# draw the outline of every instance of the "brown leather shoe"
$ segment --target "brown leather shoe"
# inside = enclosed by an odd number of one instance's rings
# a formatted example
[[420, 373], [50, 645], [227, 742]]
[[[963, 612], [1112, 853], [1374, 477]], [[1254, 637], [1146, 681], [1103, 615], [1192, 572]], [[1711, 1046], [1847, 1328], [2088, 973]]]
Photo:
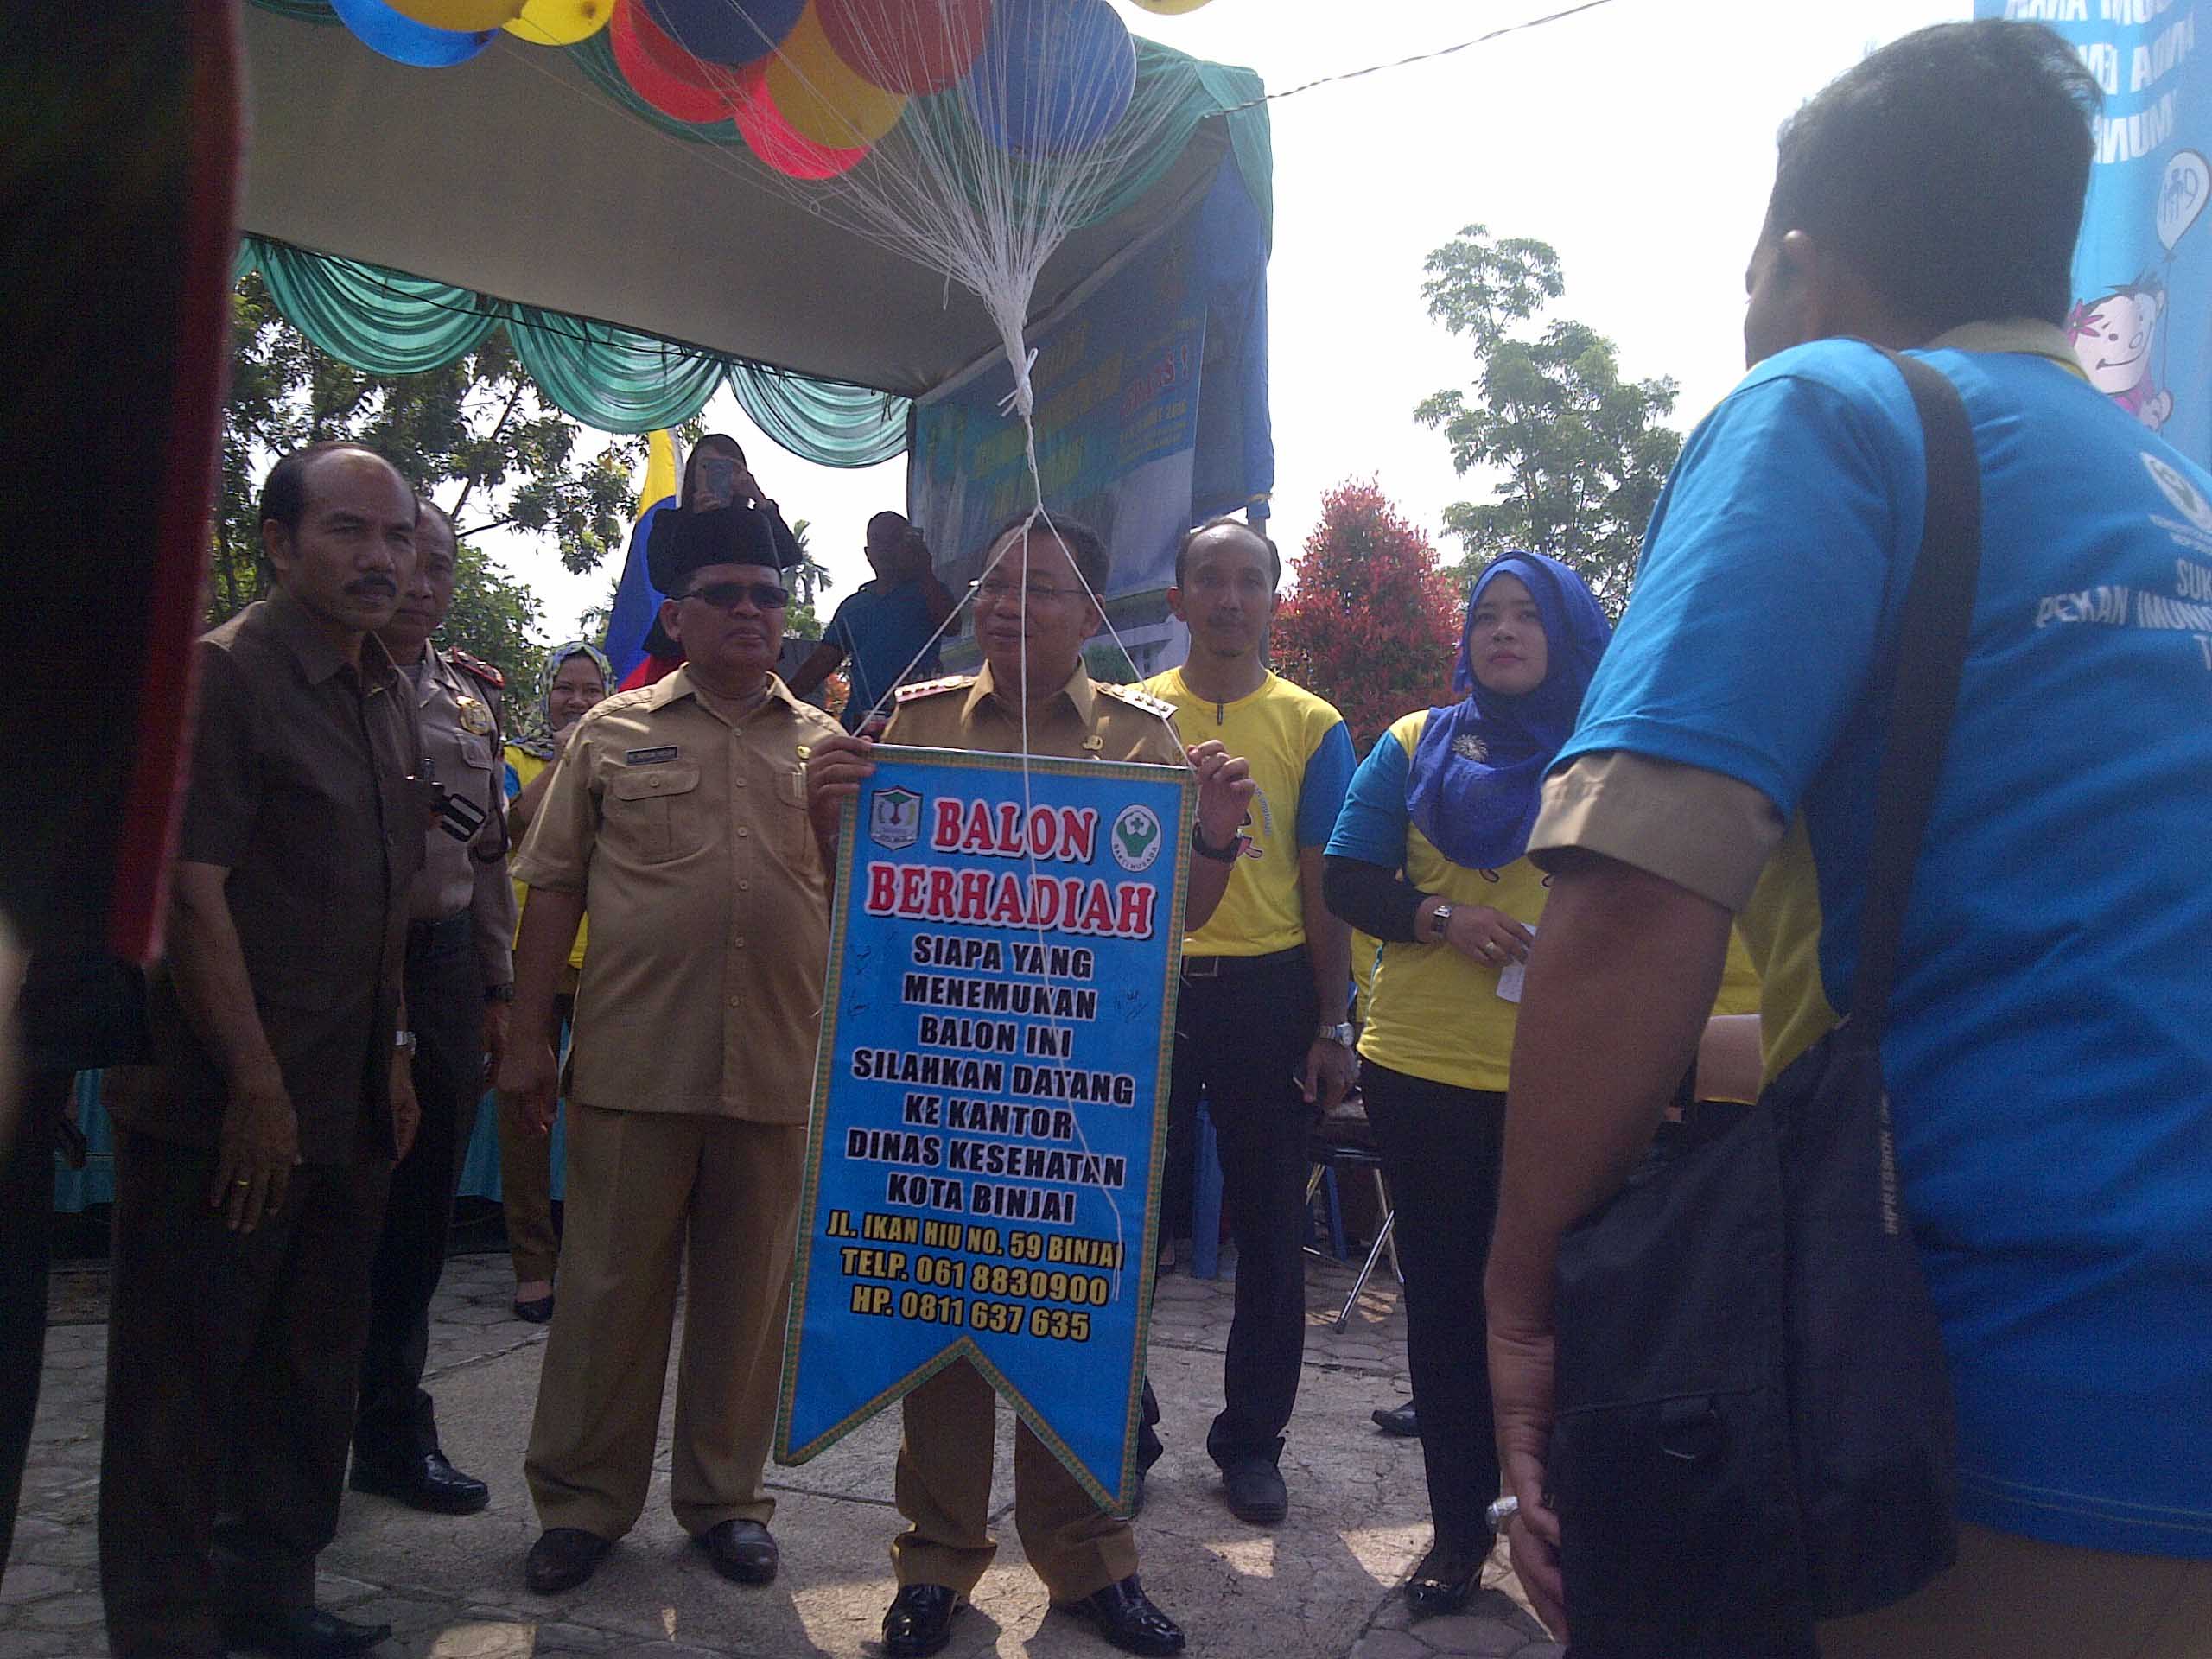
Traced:
[[717, 1523], [696, 1537], [695, 1541], [707, 1551], [717, 1573], [734, 1582], [766, 1585], [776, 1578], [779, 1558], [779, 1548], [764, 1523], [748, 1519], [734, 1518]]

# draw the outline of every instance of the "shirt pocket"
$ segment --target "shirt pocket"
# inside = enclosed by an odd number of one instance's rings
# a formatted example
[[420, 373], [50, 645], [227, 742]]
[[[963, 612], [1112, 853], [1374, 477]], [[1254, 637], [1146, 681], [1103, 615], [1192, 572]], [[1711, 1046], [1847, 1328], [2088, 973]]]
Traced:
[[607, 790], [606, 834], [645, 864], [671, 861], [697, 852], [704, 843], [706, 824], [699, 797], [700, 769], [696, 764], [667, 764], [618, 770]]
[[775, 817], [774, 843], [780, 855], [788, 862], [803, 866], [812, 864], [817, 856], [808, 806], [808, 794], [805, 767], [802, 765], [791, 767], [778, 766], [775, 770]]

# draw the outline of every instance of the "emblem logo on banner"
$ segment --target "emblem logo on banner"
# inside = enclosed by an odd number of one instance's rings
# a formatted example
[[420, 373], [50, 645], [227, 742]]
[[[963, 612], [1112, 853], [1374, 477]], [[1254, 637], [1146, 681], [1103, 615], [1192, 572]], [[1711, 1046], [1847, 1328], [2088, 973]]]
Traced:
[[873, 842], [887, 850], [899, 851], [914, 845], [919, 837], [921, 796], [912, 789], [894, 788], [876, 790], [871, 798], [869, 834]]
[[1133, 1497], [1186, 865], [1180, 849], [1195, 776], [1185, 768], [878, 746], [864, 807], [849, 809], [840, 844], [830, 956], [776, 1447], [779, 1463], [804, 1463], [948, 1363], [974, 1363], [1101, 1504], [1125, 1509]]

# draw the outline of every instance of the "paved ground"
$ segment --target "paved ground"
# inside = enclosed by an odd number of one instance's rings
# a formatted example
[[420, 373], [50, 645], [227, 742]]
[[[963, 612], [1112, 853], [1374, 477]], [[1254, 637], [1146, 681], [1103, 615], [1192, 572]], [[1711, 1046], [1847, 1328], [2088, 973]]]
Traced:
[[[519, 1475], [544, 1332], [511, 1318], [505, 1257], [479, 1255], [450, 1262], [432, 1332], [431, 1370], [448, 1454], [494, 1484], [493, 1508], [472, 1518], [423, 1517], [381, 1500], [349, 1494], [338, 1540], [323, 1558], [325, 1604], [395, 1626], [391, 1659], [524, 1659], [534, 1655], [683, 1659], [693, 1654], [874, 1659], [880, 1616], [892, 1588], [886, 1547], [899, 1522], [888, 1502], [897, 1416], [888, 1413], [807, 1466], [774, 1471], [784, 1571], [773, 1587], [743, 1589], [716, 1578], [666, 1511], [666, 1440], [646, 1517], [587, 1586], [560, 1599], [531, 1597], [519, 1584], [519, 1561], [537, 1529]], [[1556, 1659], [1500, 1566], [1475, 1611], [1409, 1627], [1397, 1586], [1429, 1541], [1418, 1446], [1378, 1435], [1367, 1413], [1406, 1395], [1402, 1321], [1395, 1283], [1370, 1289], [1341, 1335], [1328, 1328], [1351, 1281], [1344, 1269], [1314, 1265], [1305, 1380], [1284, 1462], [1294, 1507], [1288, 1522], [1270, 1530], [1243, 1526], [1227, 1512], [1202, 1442], [1217, 1395], [1231, 1285], [1175, 1274], [1161, 1281], [1150, 1356], [1169, 1453], [1154, 1473], [1140, 1530], [1147, 1588], [1185, 1625], [1193, 1654], [1250, 1659], [1427, 1659], [1432, 1653]], [[44, 1388], [14, 1553], [0, 1581], [0, 1659], [102, 1656], [93, 1533], [105, 1351], [105, 1275], [96, 1268], [57, 1273]], [[1011, 1528], [1010, 1453], [1001, 1435], [998, 1560], [955, 1629], [953, 1659], [1054, 1659], [1110, 1653], [1087, 1628], [1047, 1610]]]

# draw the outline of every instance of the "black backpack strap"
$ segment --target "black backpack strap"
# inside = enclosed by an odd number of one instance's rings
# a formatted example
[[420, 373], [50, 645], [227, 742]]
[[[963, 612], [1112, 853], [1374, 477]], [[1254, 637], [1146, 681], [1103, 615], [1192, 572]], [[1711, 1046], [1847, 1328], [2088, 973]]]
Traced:
[[1897, 638], [1870, 694], [1885, 702], [1889, 714], [1885, 746], [1876, 782], [1870, 867], [1859, 924], [1850, 1020], [1868, 1040], [1878, 1039], [1885, 1025], [1904, 918], [1952, 726], [1974, 607], [1981, 550], [1980, 471], [1970, 421], [1953, 382], [1924, 361], [1885, 350], [1912, 395], [1923, 434], [1928, 479], [1921, 543], [1899, 615]]

